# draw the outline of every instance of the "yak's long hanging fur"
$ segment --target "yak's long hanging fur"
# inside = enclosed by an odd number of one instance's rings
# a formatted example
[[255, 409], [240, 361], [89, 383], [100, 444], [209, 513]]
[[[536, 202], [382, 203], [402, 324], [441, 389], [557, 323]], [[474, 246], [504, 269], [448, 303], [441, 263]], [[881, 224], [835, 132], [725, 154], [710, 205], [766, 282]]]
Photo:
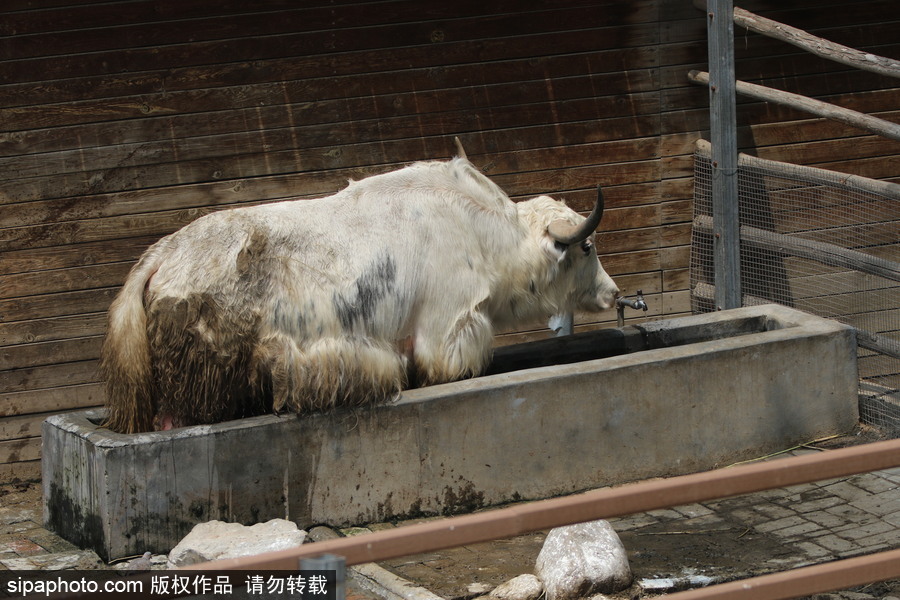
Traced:
[[147, 327], [147, 320], [143, 299], [144, 289], [149, 279], [158, 267], [158, 261], [150, 249], [132, 269], [123, 287], [109, 309], [107, 335], [101, 351], [100, 372], [106, 383], [107, 413], [105, 425], [114, 431], [126, 433], [151, 430], [155, 413], [152, 385], [152, 369]]

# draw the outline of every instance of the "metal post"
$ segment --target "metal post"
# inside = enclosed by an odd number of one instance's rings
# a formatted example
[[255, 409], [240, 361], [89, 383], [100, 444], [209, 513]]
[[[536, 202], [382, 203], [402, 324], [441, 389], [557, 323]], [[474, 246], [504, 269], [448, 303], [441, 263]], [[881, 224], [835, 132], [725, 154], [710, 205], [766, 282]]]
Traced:
[[300, 571], [335, 571], [335, 579], [334, 600], [345, 600], [346, 596], [346, 561], [344, 557], [332, 554], [323, 554], [318, 556], [305, 558], [301, 558], [299, 562]]
[[708, 0], [707, 6], [711, 149], [712, 171], [713, 243], [716, 306], [719, 310], [741, 307], [740, 275], [740, 251], [738, 201], [735, 78], [733, 35], [733, 0]]
[[549, 320], [548, 327], [552, 330], [556, 332], [557, 337], [563, 336], [572, 335], [574, 331], [574, 314], [570, 312], [554, 316]]

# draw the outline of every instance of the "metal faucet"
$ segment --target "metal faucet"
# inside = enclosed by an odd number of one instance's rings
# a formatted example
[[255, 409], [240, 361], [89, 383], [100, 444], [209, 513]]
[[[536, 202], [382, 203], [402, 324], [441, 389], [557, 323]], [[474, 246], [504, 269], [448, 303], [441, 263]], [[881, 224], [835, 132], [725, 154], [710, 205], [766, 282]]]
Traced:
[[636, 310], [643, 310], [645, 313], [648, 309], [648, 306], [643, 297], [642, 290], [637, 290], [637, 296], [633, 299], [622, 297], [616, 299], [617, 315], [617, 324], [619, 328], [624, 327], [624, 310], [626, 306], [628, 306]]

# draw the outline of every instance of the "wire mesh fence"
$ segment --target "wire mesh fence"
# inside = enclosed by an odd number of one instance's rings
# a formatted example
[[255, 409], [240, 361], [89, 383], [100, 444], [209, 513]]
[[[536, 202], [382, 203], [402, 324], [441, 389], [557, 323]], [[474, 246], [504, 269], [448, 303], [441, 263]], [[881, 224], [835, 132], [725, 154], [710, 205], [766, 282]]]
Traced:
[[[741, 156], [738, 169], [739, 209], [741, 232], [741, 292], [743, 305], [774, 302], [847, 323], [857, 329], [861, 419], [900, 438], [900, 261], [900, 186], [822, 170]], [[691, 259], [692, 310], [696, 313], [714, 310], [714, 291], [711, 193], [713, 169], [709, 155], [702, 146], [695, 155], [694, 223]]]

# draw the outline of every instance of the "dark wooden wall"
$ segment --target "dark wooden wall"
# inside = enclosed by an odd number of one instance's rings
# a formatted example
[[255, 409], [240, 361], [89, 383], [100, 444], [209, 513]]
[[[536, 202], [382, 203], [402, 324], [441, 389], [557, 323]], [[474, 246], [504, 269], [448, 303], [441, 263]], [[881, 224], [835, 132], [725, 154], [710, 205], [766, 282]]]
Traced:
[[[418, 160], [450, 157], [457, 134], [473, 160], [515, 199], [550, 192], [580, 210], [590, 208], [595, 184], [605, 184], [608, 209], [598, 246], [605, 266], [628, 294], [643, 288], [654, 317], [679, 315], [690, 311], [688, 287], [693, 143], [707, 128], [707, 91], [687, 83], [686, 71], [706, 68], [705, 17], [686, 0], [588, 1], [411, 1], [300, 3], [289, 1], [140, 0], [96, 3], [68, 0], [5, 0], [0, 11], [0, 464], [0, 482], [39, 475], [40, 423], [48, 414], [102, 404], [103, 394], [95, 372], [107, 307], [134, 261], [149, 244], [205, 213], [233, 205], [332, 193], [357, 178]], [[898, 178], [898, 144], [777, 107], [745, 101], [739, 108], [742, 148], [765, 157], [817, 165], [878, 178]], [[786, 45], [737, 30], [738, 76], [894, 119], [900, 119], [897, 81], [832, 65]], [[800, 0], [781, 10], [782, 3], [754, 1], [741, 6], [871, 52], [899, 57], [897, 0], [862, 2]], [[509, 334], [501, 343], [541, 334]]]

